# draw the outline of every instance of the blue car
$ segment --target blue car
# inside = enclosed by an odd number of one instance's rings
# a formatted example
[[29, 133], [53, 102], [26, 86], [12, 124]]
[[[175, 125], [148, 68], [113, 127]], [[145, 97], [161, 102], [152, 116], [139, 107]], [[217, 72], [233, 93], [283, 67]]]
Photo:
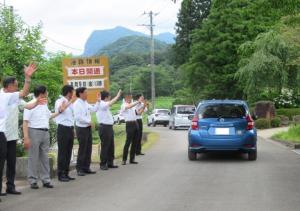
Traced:
[[197, 156], [197, 153], [201, 153], [211, 151], [239, 151], [248, 154], [248, 160], [257, 160], [257, 131], [255, 127], [253, 118], [251, 116], [248, 106], [244, 101], [236, 100], [209, 100], [200, 102], [197, 108], [190, 127], [188, 135], [188, 154], [189, 160], [196, 160]]

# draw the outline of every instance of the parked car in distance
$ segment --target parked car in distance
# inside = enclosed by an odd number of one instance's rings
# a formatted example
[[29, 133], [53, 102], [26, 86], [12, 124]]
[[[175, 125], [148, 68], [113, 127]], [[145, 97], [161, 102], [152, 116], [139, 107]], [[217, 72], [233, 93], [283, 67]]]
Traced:
[[191, 119], [188, 117], [194, 116], [194, 115], [196, 108], [194, 105], [174, 105], [171, 110], [171, 112], [169, 124], [169, 129], [171, 129], [175, 130], [178, 128], [189, 128], [191, 124]]
[[253, 118], [251, 116], [248, 106], [244, 101], [234, 100], [211, 100], [209, 101], [204, 101], [200, 102], [195, 113], [188, 134], [188, 156], [189, 160], [195, 160], [197, 157], [197, 153], [201, 153], [211, 151], [238, 151], [248, 154], [248, 160], [257, 160], [257, 131], [255, 127]]
[[157, 125], [164, 125], [166, 127], [169, 123], [170, 114], [170, 110], [168, 109], [154, 109], [150, 115], [148, 115], [147, 120], [147, 125], [150, 126], [152, 125], [154, 127]]
[[126, 122], [125, 121], [124, 117], [120, 111], [120, 109], [113, 117], [115, 125], [116, 123], [119, 124]]

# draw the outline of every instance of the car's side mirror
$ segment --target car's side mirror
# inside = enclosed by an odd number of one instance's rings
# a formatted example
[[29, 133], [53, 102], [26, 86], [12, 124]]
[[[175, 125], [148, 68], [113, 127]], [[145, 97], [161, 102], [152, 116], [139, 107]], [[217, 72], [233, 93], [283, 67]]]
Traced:
[[187, 117], [189, 118], [187, 119], [192, 120], [194, 116], [191, 115]]
[[171, 115], [170, 111], [169, 113], [168, 111], [168, 115]]

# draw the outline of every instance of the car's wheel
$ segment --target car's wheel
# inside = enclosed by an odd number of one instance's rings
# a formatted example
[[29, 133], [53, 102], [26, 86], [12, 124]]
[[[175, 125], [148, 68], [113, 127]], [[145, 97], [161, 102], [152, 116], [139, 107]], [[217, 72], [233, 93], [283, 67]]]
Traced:
[[257, 150], [255, 150], [248, 153], [248, 159], [249, 161], [253, 161], [257, 160]]
[[156, 123], [153, 119], [152, 121], [152, 126], [155, 127], [156, 127]]
[[197, 153], [193, 152], [192, 153], [189, 149], [188, 154], [188, 156], [189, 160], [193, 161], [196, 160], [197, 157]]
[[151, 125], [152, 124], [148, 121], [150, 120], [147, 120], [147, 126], [150, 127]]

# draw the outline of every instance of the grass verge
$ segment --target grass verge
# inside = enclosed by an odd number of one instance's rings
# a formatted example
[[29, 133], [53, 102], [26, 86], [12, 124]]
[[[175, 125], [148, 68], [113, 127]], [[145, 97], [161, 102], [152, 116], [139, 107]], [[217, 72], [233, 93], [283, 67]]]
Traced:
[[300, 143], [300, 125], [298, 125], [290, 127], [288, 131], [284, 132], [281, 132], [276, 134], [271, 138], [279, 140], [293, 143], [298, 144]]

